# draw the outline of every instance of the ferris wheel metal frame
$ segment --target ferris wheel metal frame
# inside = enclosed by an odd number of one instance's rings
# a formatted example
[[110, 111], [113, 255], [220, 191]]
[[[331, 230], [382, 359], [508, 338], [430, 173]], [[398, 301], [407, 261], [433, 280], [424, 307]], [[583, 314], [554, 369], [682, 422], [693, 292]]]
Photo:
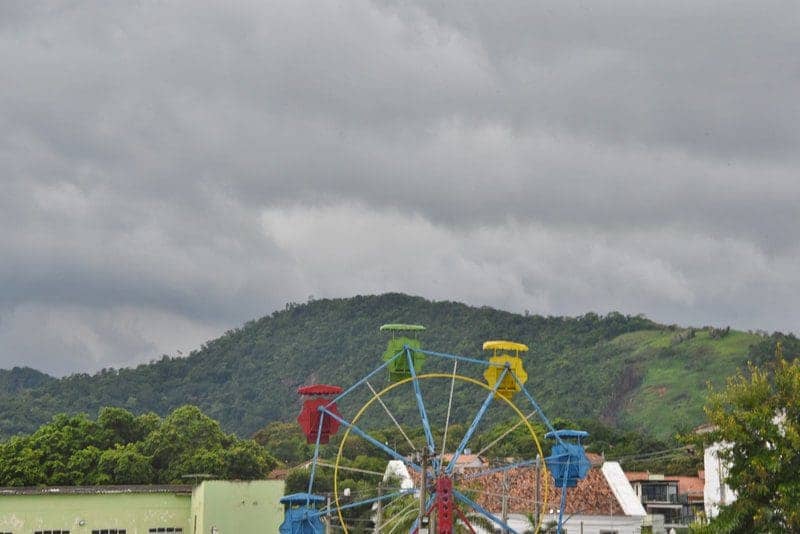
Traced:
[[[515, 529], [452, 485], [452, 478], [457, 462], [477, 430], [479, 424], [496, 398], [506, 403], [520, 421], [506, 434], [524, 424], [538, 452], [538, 459], [528, 459], [472, 473], [469, 478], [477, 478], [501, 471], [541, 464], [543, 478], [545, 482], [541, 502], [548, 503], [550, 472], [561, 490], [557, 524], [557, 533], [562, 534], [567, 489], [586, 476], [588, 465], [580, 441], [586, 432], [556, 430], [524, 383], [527, 377], [524, 370], [501, 358], [485, 360], [430, 350], [405, 344], [395, 354], [347, 388], [325, 402], [319, 402], [313, 406], [319, 413], [314, 450], [306, 493], [285, 497], [288, 515], [292, 503], [300, 505], [294, 508], [300, 525], [306, 520], [309, 529], [280, 531], [303, 534], [321, 532], [316, 526], [323, 516], [337, 515], [343, 531], [348, 532], [342, 511], [424, 492], [418, 516], [409, 530], [412, 534], [421, 530], [421, 519], [436, 507], [436, 514], [456, 515], [470, 531], [476, 532], [456, 503], [460, 504], [497, 525], [506, 532], [517, 534]], [[400, 461], [420, 475], [419, 489], [407, 489], [342, 504], [339, 494], [338, 477], [345, 444], [351, 433], [363, 439], [395, 460]], [[411, 383], [425, 440], [422, 465], [372, 436], [357, 424], [362, 415], [376, 400], [385, 410], [402, 433], [402, 427], [392, 415], [381, 398], [384, 394]], [[453, 399], [453, 390], [456, 380], [489, 391], [446, 465], [443, 458]], [[334, 501], [327, 506], [319, 509], [322, 501], [312, 493], [320, 457], [320, 448], [328, 439], [323, 430], [326, 420], [335, 427], [342, 426], [346, 429], [338, 448], [334, 470]], [[421, 380], [447, 379], [451, 381], [447, 413], [441, 450], [437, 449], [420, 385]], [[337, 409], [337, 404], [365, 384], [373, 394], [350, 419], [345, 418]], [[403, 357], [409, 376], [392, 382], [380, 391], [376, 391], [368, 381], [394, 364], [402, 363]], [[420, 355], [453, 361], [453, 373], [419, 373], [415, 364]], [[546, 437], [554, 440], [553, 455], [545, 458], [538, 438], [530, 420], [535, 414], [548, 430]], [[460, 363], [495, 369], [494, 374], [485, 371], [484, 379], [489, 375], [498, 377], [492, 382], [483, 382], [456, 372]], [[501, 385], [507, 387], [511, 382], [506, 377], [514, 378], [512, 386], [533, 409], [527, 416], [508, 395], [500, 393]], [[542, 506], [535, 532], [541, 529], [545, 510]], [[578, 438], [578, 444], [565, 442], [565, 438]], [[450, 518], [451, 530], [458, 521]]]

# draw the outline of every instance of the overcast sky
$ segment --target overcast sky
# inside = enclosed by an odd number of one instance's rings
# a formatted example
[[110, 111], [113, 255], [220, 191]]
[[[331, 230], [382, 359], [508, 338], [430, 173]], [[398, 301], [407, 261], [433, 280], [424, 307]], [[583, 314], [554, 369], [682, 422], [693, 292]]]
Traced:
[[395, 291], [543, 315], [617, 311], [685, 325], [730, 325], [744, 329], [800, 331], [800, 6], [797, 1], [473, 1], [340, 1], [243, 2], [111, 1], [0, 2], [0, 367], [27, 365], [57, 374], [128, 365], [199, 347], [203, 342], [292, 301]]

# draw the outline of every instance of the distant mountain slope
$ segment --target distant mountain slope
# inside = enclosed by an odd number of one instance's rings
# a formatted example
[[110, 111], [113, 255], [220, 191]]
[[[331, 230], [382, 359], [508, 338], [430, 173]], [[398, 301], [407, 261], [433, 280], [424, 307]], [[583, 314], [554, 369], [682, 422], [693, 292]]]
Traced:
[[95, 412], [104, 405], [120, 406], [136, 412], [151, 411], [163, 414], [185, 403], [196, 404], [230, 431], [247, 436], [272, 420], [292, 420], [299, 407], [295, 387], [315, 381], [347, 385], [379, 364], [386, 340], [377, 327], [386, 322], [419, 322], [429, 327], [422, 337], [425, 348], [481, 357], [480, 343], [488, 339], [511, 339], [530, 344], [531, 350], [525, 357], [529, 378], [528, 386], [551, 417], [597, 417], [613, 424], [640, 429], [656, 437], [670, 436], [676, 429], [700, 423], [707, 380], [720, 384], [749, 358], [764, 358], [770, 347], [769, 339], [757, 334], [669, 328], [639, 316], [587, 314], [578, 318], [525, 316], [484, 307], [476, 308], [453, 302], [433, 302], [397, 293], [294, 304], [215, 339], [185, 358], [167, 358], [131, 369], [107, 370], [94, 375], [80, 374], [57, 380], [29, 369], [0, 371], [0, 435], [30, 432], [57, 412]]
[[55, 382], [57, 379], [39, 371], [28, 367], [15, 367], [9, 370], [0, 369], [0, 391], [8, 393], [16, 393], [23, 390], [35, 388]]

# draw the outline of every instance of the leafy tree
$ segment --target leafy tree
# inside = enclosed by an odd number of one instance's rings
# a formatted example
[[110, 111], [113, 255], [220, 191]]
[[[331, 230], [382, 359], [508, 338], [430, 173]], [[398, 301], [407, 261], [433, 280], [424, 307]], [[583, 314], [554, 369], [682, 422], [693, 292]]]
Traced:
[[786, 334], [779, 332], [774, 332], [773, 334], [764, 337], [758, 342], [751, 346], [748, 355], [748, 360], [754, 363], [761, 368], [773, 368], [778, 358], [776, 358], [776, 347], [780, 345], [783, 352], [790, 355], [796, 355], [800, 354], [800, 340], [792, 334]]
[[252, 440], [242, 440], [237, 442], [223, 452], [223, 459], [225, 467], [225, 477], [229, 479], [238, 479], [242, 480], [260, 478], [268, 471], [275, 467], [277, 461], [265, 449]]
[[31, 446], [29, 438], [19, 437], [13, 437], [0, 447], [0, 478], [2, 485], [11, 486], [30, 486], [39, 484], [46, 479], [42, 463], [44, 455], [43, 451], [35, 449]]
[[97, 424], [104, 430], [107, 431], [112, 444], [125, 443], [129, 443], [143, 440], [148, 434], [157, 428], [160, 422], [160, 418], [155, 414], [149, 413], [136, 417], [130, 412], [124, 409], [115, 407], [105, 407], [100, 410], [97, 420]]
[[116, 484], [148, 484], [154, 481], [154, 470], [148, 457], [139, 452], [138, 447], [131, 442], [123, 446], [118, 444], [113, 448], [105, 451], [100, 455], [97, 466], [100, 476], [96, 477], [95, 481], [101, 480]]
[[[289, 494], [307, 491], [310, 474], [310, 469], [303, 467], [297, 467], [288, 472], [285, 482], [285, 493]], [[331, 471], [318, 469], [315, 474], [314, 485], [313, 491], [318, 494], [331, 493], [333, 490], [333, 479]]]
[[186, 405], [179, 408], [166, 417], [161, 425], [147, 436], [142, 445], [143, 452], [152, 457], [154, 467], [160, 472], [158, 482], [177, 482], [182, 475], [193, 473], [207, 473], [221, 477], [222, 461], [211, 452], [228, 446], [236, 439], [227, 435], [221, 430], [219, 423], [204, 414], [195, 406]]
[[90, 446], [83, 449], [78, 450], [73, 453], [67, 463], [67, 470], [69, 477], [70, 483], [76, 485], [93, 485], [107, 483], [112, 479], [107, 475], [101, 475], [98, 470], [98, 465], [103, 452], [95, 446]]
[[142, 445], [143, 452], [152, 455], [154, 467], [159, 470], [158, 482], [177, 482], [181, 480], [181, 476], [192, 473], [208, 473], [221, 478], [231, 478], [250, 479], [262, 476], [276, 465], [276, 460], [254, 441], [240, 441], [235, 436], [224, 433], [218, 422], [203, 414], [197, 407], [187, 405], [176, 410], [165, 419], [159, 428], [150, 433]]
[[176, 456], [168, 466], [160, 472], [158, 480], [164, 483], [181, 483], [183, 475], [203, 473], [210, 475], [215, 478], [225, 478], [226, 467], [223, 455], [223, 451], [221, 447], [215, 447], [210, 449], [202, 448], [194, 450], [190, 450]]
[[[408, 494], [397, 498], [384, 505], [383, 512], [383, 523], [381, 526], [388, 532], [407, 532], [411, 529], [419, 515], [419, 498], [412, 494]], [[397, 490], [389, 485], [389, 491]]]
[[218, 423], [193, 406], [182, 406], [163, 420], [153, 413], [136, 416], [121, 408], [102, 408], [96, 422], [82, 414], [71, 416], [60, 414], [28, 436], [16, 436], [0, 444], [0, 485], [14, 486], [31, 485], [75, 485], [173, 483], [184, 482], [183, 475], [194, 473], [210, 473], [223, 479], [252, 479], [262, 477], [278, 463], [263, 447], [251, 440], [241, 440], [222, 431]]
[[735, 502], [721, 510], [720, 515], [701, 531], [735, 533], [763, 532], [767, 533], [800, 532], [800, 477], [800, 363], [796, 360], [791, 363], [778, 357], [772, 374], [753, 365], [728, 380], [727, 387], [721, 391], [712, 392], [706, 409], [709, 421], [716, 429], [705, 436], [705, 441], [730, 444], [719, 455], [730, 467], [726, 481], [739, 497]]
[[268, 424], [254, 435], [253, 439], [272, 453], [275, 457], [286, 465], [296, 465], [309, 459], [313, 456], [314, 446], [309, 444], [299, 425], [295, 421], [287, 423], [275, 421]]

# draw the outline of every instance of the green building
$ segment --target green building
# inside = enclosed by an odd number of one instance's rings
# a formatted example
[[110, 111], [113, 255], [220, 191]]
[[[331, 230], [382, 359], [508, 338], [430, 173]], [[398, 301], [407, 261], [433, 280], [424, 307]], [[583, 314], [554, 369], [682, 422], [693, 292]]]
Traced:
[[154, 534], [159, 533], [202, 534], [259, 534], [276, 533], [284, 517], [279, 500], [283, 494], [284, 486], [282, 481], [270, 480], [252, 481], [205, 481], [196, 486], [182, 485], [0, 488], [0, 534]]

